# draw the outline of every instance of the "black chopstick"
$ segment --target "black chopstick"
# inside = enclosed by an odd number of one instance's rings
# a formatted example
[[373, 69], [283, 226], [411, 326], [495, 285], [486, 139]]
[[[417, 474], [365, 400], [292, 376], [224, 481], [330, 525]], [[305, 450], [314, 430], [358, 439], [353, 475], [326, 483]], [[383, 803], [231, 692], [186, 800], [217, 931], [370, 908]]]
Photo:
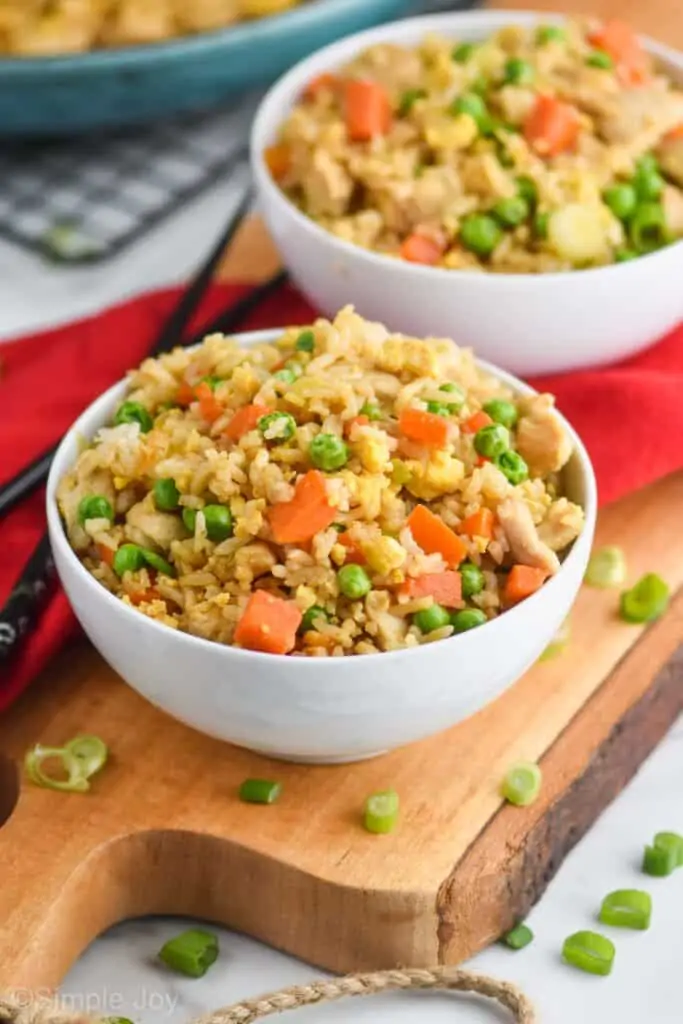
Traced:
[[[247, 188], [216, 244], [162, 327], [156, 342], [150, 351], [150, 355], [157, 355], [172, 348], [180, 343], [187, 326], [213, 278], [216, 268], [228, 246], [234, 238], [252, 203], [252, 192]], [[4, 515], [45, 480], [58, 445], [58, 443], [41, 454], [0, 487], [0, 517]]]

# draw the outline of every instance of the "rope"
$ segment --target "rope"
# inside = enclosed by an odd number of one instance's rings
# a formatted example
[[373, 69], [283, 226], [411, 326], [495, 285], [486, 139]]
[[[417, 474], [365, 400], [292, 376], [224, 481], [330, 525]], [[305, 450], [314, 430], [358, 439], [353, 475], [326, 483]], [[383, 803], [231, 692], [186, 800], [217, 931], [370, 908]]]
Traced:
[[[198, 1019], [194, 1024], [248, 1024], [265, 1017], [290, 1010], [348, 997], [369, 996], [393, 990], [434, 990], [438, 989], [477, 994], [496, 1002], [510, 1011], [516, 1024], [535, 1024], [537, 1019], [532, 1006], [524, 994], [511, 984], [451, 967], [439, 967], [432, 969], [416, 969], [394, 970], [354, 975], [333, 980], [325, 980], [286, 989], [215, 1011]], [[0, 1024], [87, 1024], [85, 1016], [62, 1010], [58, 1002], [42, 999], [31, 1001], [2, 997], [0, 1001]]]

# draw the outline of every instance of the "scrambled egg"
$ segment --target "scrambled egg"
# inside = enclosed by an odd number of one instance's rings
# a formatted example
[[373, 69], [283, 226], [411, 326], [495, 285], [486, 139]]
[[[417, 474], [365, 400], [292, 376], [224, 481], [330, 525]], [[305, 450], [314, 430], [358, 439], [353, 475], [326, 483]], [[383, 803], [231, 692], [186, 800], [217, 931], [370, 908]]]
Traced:
[[416, 497], [423, 500], [431, 500], [454, 491], [463, 480], [465, 475], [465, 467], [461, 461], [443, 451], [434, 451], [426, 463], [418, 460], [407, 460], [404, 465], [410, 476], [405, 485], [407, 490]]

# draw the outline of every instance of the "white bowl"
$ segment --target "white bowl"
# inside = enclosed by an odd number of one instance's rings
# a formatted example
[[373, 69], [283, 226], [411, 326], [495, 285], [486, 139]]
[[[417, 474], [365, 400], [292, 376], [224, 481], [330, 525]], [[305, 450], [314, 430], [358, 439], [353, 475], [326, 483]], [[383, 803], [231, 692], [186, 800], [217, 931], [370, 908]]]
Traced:
[[[74, 463], [80, 450], [79, 438], [90, 438], [111, 419], [127, 388], [122, 381], [98, 398], [67, 432], [54, 458], [47, 486], [47, 514], [51, 543], [59, 576], [82, 627], [103, 658], [138, 692], [167, 713], [202, 732], [267, 755], [290, 760], [329, 763], [363, 759], [425, 737], [457, 723], [497, 697], [529, 668], [554, 636], [569, 611], [581, 583], [590, 553], [596, 519], [596, 484], [590, 460], [580, 440], [564, 421], [576, 449], [567, 474], [569, 494], [585, 508], [586, 527], [568, 554], [558, 574], [527, 600], [482, 627], [446, 640], [404, 651], [333, 659], [299, 658], [261, 654], [220, 645], [162, 626], [115, 598], [86, 571], [67, 541], [55, 498], [58, 482]], [[528, 386], [486, 364], [480, 365], [522, 394], [533, 393]], [[277, 337], [278, 331], [261, 331], [237, 337], [244, 345]]]
[[[261, 211], [295, 282], [318, 309], [328, 316], [351, 300], [361, 315], [413, 335], [450, 337], [511, 372], [526, 376], [597, 365], [624, 358], [651, 344], [683, 318], [683, 243], [678, 243], [638, 260], [596, 269], [540, 275], [489, 274], [425, 267], [373, 253], [335, 238], [298, 210], [276, 185], [265, 166], [263, 154], [308, 82], [318, 74], [344, 64], [366, 47], [381, 42], [417, 44], [429, 31], [466, 40], [479, 39], [510, 23], [532, 24], [562, 21], [556, 16], [509, 10], [456, 13], [401, 21], [343, 39], [299, 63], [273, 86], [261, 104], [251, 133], [251, 154]], [[645, 39], [645, 46], [668, 67], [673, 76], [683, 79], [683, 55]]]

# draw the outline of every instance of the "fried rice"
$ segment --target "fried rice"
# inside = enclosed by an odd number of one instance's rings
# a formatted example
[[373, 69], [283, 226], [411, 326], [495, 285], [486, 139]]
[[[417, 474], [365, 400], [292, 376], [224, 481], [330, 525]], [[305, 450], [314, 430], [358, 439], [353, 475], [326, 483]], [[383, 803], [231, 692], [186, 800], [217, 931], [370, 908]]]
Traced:
[[361, 318], [349, 306], [333, 320], [285, 330], [272, 342], [245, 347], [222, 335], [211, 335], [198, 347], [148, 359], [129, 376], [126, 395], [111, 424], [100, 429], [59, 484], [57, 498], [70, 544], [88, 571], [117, 598], [160, 623], [218, 643], [281, 654], [335, 656], [384, 652], [440, 640], [485, 623], [532, 593], [560, 568], [561, 558], [583, 528], [583, 511], [563, 493], [563, 472], [573, 448], [548, 395], [520, 396], [477, 367], [472, 354], [447, 340], [407, 338]]
[[593, 22], [525, 27], [511, 25], [474, 44], [432, 34], [415, 46], [375, 44], [343, 68], [332, 69], [311, 81], [264, 156], [274, 178], [300, 210], [338, 238], [382, 254], [447, 269], [515, 273], [557, 272], [599, 266], [644, 255], [683, 237], [683, 92], [646, 52], [631, 29], [622, 22]]

